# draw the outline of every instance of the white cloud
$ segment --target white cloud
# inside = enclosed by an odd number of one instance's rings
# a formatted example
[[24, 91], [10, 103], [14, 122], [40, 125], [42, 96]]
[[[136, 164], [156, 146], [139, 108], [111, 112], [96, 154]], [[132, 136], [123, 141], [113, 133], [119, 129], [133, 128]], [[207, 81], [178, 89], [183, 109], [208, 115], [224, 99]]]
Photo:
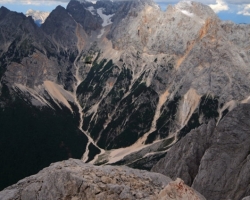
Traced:
[[220, 13], [218, 12], [229, 10], [229, 7], [227, 3], [222, 0], [216, 0], [216, 4], [211, 4], [209, 5], [216, 13]]
[[[155, 2], [160, 3], [177, 4], [175, 3], [177, 3], [182, 0], [154, 0]], [[212, 4], [216, 2], [216, 0], [192, 0], [190, 1], [195, 1], [200, 2], [206, 4]]]
[[237, 13], [237, 14], [241, 15], [250, 16], [250, 4], [246, 4], [242, 6], [240, 6], [242, 10]]
[[249, 4], [250, 2], [249, 0], [226, 0], [227, 3], [232, 4], [239, 4], [237, 5], [245, 4]]
[[67, 3], [70, 1], [68, 0], [0, 0], [0, 5], [3, 4], [15, 4], [15, 3], [27, 5], [58, 5], [60, 3]]
[[[250, 0], [194, 0], [205, 4], [210, 6], [216, 13], [223, 11], [231, 10], [232, 12], [231, 8], [239, 7], [240, 9], [232, 11], [245, 16], [250, 14], [249, 5]], [[0, 0], [0, 7], [2, 3], [3, 4], [17, 4], [41, 6], [51, 5], [56, 6], [60, 4], [66, 8], [67, 4], [70, 0]], [[175, 4], [179, 2], [181, 0], [154, 0], [155, 2], [160, 4], [162, 5]], [[127, 1], [134, 1], [132, 0], [124, 0]], [[122, 1], [120, 0], [113, 0], [116, 1]], [[238, 6], [233, 6], [233, 5], [237, 5]], [[90, 0], [88, 1], [92, 1], [94, 0]]]
[[[41, 3], [39, 4], [46, 3], [51, 3], [55, 4], [59, 2], [60, 3], [67, 3], [71, 0], [0, 0], [0, 4], [7, 3], [19, 3], [32, 4], [36, 4]], [[236, 5], [243, 4], [248, 4], [249, 2], [249, 0], [224, 0], [224, 3], [227, 4], [238, 4]], [[179, 2], [181, 0], [155, 0], [156, 2], [163, 3], [167, 3], [174, 4]], [[220, 2], [221, 0], [218, 1], [214, 0], [194, 0], [208, 5], [209, 4], [215, 4], [216, 2]], [[120, 1], [122, 0], [118, 0]]]
[[28, 11], [27, 9], [26, 16], [30, 16], [36, 21], [41, 21], [41, 23], [44, 23], [47, 17], [49, 16], [50, 12], [47, 12], [35, 10], [29, 9]]

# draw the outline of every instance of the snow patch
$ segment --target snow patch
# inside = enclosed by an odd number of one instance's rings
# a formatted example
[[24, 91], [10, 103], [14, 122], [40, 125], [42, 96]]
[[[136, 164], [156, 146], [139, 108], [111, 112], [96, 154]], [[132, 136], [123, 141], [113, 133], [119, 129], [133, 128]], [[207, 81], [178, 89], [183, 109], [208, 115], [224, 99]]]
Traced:
[[93, 14], [91, 15], [96, 15], [95, 10], [93, 6], [89, 6], [91, 7], [85, 8]]
[[180, 10], [183, 14], [190, 17], [194, 17], [194, 14], [189, 12], [190, 11], [184, 10]]
[[187, 1], [183, 0], [185, 1], [180, 1], [179, 3], [174, 6], [179, 9], [180, 9], [192, 7], [192, 2], [191, 1]]
[[[91, 4], [96, 4], [97, 1], [91, 0], [87, 0], [87, 1], [93, 3]], [[86, 0], [76, 0], [81, 3], [86, 3]]]
[[99, 39], [102, 37], [105, 32], [105, 30], [103, 29], [101, 29], [101, 33], [96, 37]]
[[205, 22], [205, 21], [191, 11], [189, 10], [193, 10], [190, 8], [193, 7], [192, 2], [190, 1], [181, 1], [183, 2], [179, 2], [175, 7], [176, 10], [181, 12], [183, 14], [191, 18], [199, 23], [204, 24]]
[[111, 20], [111, 18], [115, 15], [113, 14], [109, 15], [105, 15], [103, 12], [104, 8], [101, 8], [97, 9], [98, 16], [99, 15], [102, 19], [103, 21], [102, 26], [104, 27], [109, 25], [113, 23]]

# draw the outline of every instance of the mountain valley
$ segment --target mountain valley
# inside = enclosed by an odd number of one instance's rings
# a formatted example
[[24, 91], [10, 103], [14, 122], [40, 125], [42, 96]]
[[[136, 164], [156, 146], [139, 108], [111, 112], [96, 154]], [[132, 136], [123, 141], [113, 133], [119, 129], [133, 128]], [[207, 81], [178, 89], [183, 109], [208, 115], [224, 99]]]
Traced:
[[249, 111], [250, 95], [250, 25], [221, 21], [210, 7], [197, 2], [183, 1], [174, 6], [169, 6], [164, 13], [153, 0], [117, 1], [106, 1], [102, 0], [95, 2], [71, 0], [66, 8], [59, 6], [52, 11], [41, 26], [37, 26], [32, 17], [11, 11], [3, 7], [0, 8], [0, 153], [0, 180], [0, 190], [15, 183], [19, 180], [35, 173], [54, 162], [75, 158], [96, 165], [125, 165], [129, 167], [161, 173], [173, 179], [182, 178], [186, 184], [199, 192], [207, 199], [240, 199], [250, 195], [249, 163], [250, 145]]

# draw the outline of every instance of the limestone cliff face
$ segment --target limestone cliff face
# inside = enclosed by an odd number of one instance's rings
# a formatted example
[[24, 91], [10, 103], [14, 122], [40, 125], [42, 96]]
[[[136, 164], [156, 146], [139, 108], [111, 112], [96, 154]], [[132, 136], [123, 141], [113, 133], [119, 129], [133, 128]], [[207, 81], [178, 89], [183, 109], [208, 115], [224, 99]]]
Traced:
[[250, 178], [248, 175], [249, 169], [249, 149], [250, 143], [249, 136], [250, 132], [249, 127], [249, 120], [250, 108], [249, 104], [244, 104], [239, 106], [229, 113], [216, 126], [213, 120], [208, 125], [204, 125], [199, 128], [192, 131], [189, 134], [170, 149], [165, 158], [161, 159], [153, 168], [152, 171], [162, 173], [171, 177], [172, 178], [180, 177], [189, 185], [204, 195], [208, 199], [241, 199], [246, 196], [249, 196], [249, 182]]
[[137, 170], [126, 167], [118, 167], [112, 166], [98, 167], [86, 164], [79, 160], [74, 160], [70, 160], [52, 164], [50, 167], [44, 169], [37, 174], [20, 181], [15, 185], [11, 186], [0, 192], [0, 198], [3, 200], [18, 199], [49, 199], [71, 199], [78, 200], [82, 199], [105, 200], [121, 199], [132, 200], [142, 199], [146, 200], [171, 200], [169, 199], [183, 200], [187, 199], [194, 200], [205, 200], [204, 197], [186, 185], [179, 179], [174, 182], [169, 178], [160, 174]]
[[[238, 32], [232, 36], [228, 36], [225, 26], [208, 6], [193, 2], [182, 2], [175, 6], [168, 8], [166, 12], [161, 12], [156, 5], [147, 2], [129, 10], [128, 14], [117, 24], [113, 23], [110, 29], [105, 29], [108, 33], [109, 41], [102, 37], [99, 44], [104, 54], [83, 53], [81, 58], [92, 57], [92, 68], [88, 65], [82, 66], [82, 84], [78, 87], [77, 94], [84, 111], [84, 118], [83, 129], [91, 135], [100, 147], [108, 150], [131, 146], [123, 151], [123, 158], [120, 163], [138, 166], [147, 163], [150, 158], [145, 154], [158, 151], [160, 156], [174, 143], [193, 129], [203, 124], [207, 124], [210, 119], [215, 119], [216, 123], [224, 116], [225, 112], [229, 111], [242, 101], [246, 102], [249, 95], [249, 60], [248, 50], [242, 46], [246, 42], [245, 38], [249, 38], [248, 29], [243, 25], [239, 31], [245, 32], [245, 37], [237, 37]], [[116, 153], [112, 151], [99, 158], [104, 162], [108, 162]], [[158, 141], [150, 146], [143, 145]], [[137, 163], [131, 162], [133, 158]]]

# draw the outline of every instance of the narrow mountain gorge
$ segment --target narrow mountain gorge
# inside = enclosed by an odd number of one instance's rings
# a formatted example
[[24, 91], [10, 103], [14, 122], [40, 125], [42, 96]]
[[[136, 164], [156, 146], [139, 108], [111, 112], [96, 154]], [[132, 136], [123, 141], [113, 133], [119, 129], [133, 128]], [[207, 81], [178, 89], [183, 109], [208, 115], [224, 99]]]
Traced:
[[9, 10], [3, 7], [0, 8], [0, 131], [0, 158], [5, 164], [0, 166], [0, 190], [29, 175], [34, 174], [51, 163], [71, 158], [75, 158], [97, 165], [122, 165], [161, 173], [175, 180], [178, 176], [208, 199], [240, 199], [250, 195], [249, 167], [250, 142], [249, 138], [250, 64], [250, 25], [236, 24], [219, 20], [211, 8], [200, 3], [185, 1], [169, 7], [164, 13], [152, 0], [112, 1], [101, 0], [96, 2], [71, 0], [66, 8], [59, 6], [53, 11], [39, 28], [32, 18]]

